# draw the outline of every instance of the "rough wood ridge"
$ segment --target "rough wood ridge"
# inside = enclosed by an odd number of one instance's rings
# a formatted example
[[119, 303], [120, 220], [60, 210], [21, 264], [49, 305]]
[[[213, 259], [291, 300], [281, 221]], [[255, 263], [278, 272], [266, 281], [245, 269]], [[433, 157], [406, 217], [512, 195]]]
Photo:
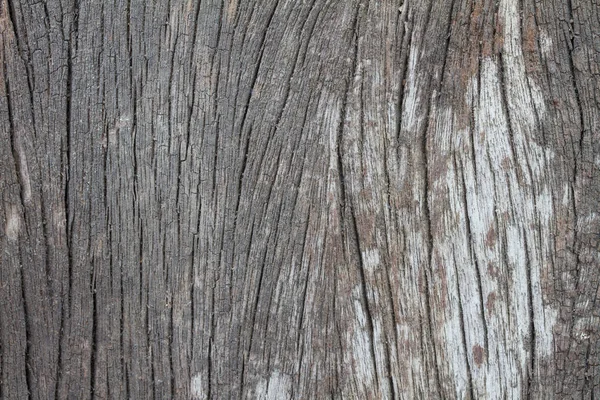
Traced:
[[600, 99], [600, 8], [593, 0], [167, 0], [41, 0], [0, 0], [0, 399], [323, 399], [537, 399], [600, 399]]

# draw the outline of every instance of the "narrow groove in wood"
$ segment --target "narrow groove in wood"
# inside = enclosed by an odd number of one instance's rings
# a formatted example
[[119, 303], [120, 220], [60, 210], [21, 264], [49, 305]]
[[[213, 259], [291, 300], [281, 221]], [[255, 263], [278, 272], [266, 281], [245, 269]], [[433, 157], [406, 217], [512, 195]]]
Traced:
[[[453, 263], [455, 267], [455, 276], [457, 288], [458, 306], [458, 310], [461, 333], [461, 340], [463, 348], [464, 360], [465, 361], [470, 399], [473, 400], [478, 399], [475, 395], [472, 374], [472, 367], [469, 358], [468, 353], [469, 355], [466, 339], [466, 334], [464, 317], [464, 313], [462, 303], [462, 295], [460, 285], [459, 272], [457, 266], [458, 265], [455, 258], [454, 249], [453, 250]], [[489, 351], [486, 345], [486, 353]]]
[[533, 394], [532, 389], [536, 376], [536, 342], [535, 319], [532, 282], [532, 263], [529, 254], [529, 250], [530, 252], [527, 236], [524, 228], [522, 232], [523, 236], [525, 253], [525, 261], [527, 285], [527, 298], [529, 321], [529, 333], [530, 337], [529, 358], [529, 365], [528, 378], [526, 390], [528, 399]]
[[[433, 311], [430, 302], [430, 297], [432, 293], [432, 289], [430, 285], [430, 279], [429, 275], [432, 270], [432, 264], [434, 246], [433, 229], [433, 222], [431, 218], [432, 212], [431, 205], [429, 199], [430, 192], [429, 187], [430, 174], [429, 169], [430, 167], [428, 157], [428, 135], [431, 106], [428, 101], [424, 115], [425, 125], [422, 132], [422, 136], [420, 145], [420, 149], [423, 159], [421, 167], [423, 178], [423, 185], [422, 200], [425, 204], [421, 206], [423, 210], [426, 224], [427, 246], [427, 261], [425, 270], [422, 272], [424, 279], [426, 296], [424, 296], [426, 312], [426, 316], [428, 332], [427, 338], [431, 340], [432, 349], [433, 351], [434, 369], [436, 380], [436, 388], [438, 392], [438, 396], [443, 396], [436, 345], [433, 323]], [[424, 355], [428, 353], [423, 352]]]

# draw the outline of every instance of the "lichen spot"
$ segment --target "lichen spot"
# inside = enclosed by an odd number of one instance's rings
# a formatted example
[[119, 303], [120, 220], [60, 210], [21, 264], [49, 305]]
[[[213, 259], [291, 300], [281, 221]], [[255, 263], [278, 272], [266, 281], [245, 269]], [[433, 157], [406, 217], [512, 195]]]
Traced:
[[17, 241], [19, 233], [21, 226], [20, 216], [17, 207], [13, 206], [8, 208], [5, 230], [5, 234], [9, 241], [13, 242]]
[[202, 379], [200, 375], [201, 374], [196, 374], [196, 375], [192, 377], [190, 384], [190, 395], [191, 399], [196, 400], [204, 400], [206, 397], [203, 392]]

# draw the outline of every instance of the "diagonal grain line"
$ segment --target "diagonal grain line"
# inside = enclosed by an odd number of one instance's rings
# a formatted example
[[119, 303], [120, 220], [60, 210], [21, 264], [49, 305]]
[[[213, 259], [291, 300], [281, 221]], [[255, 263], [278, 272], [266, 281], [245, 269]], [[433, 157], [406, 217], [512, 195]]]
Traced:
[[265, 272], [267, 249], [265, 248], [262, 255], [260, 263], [260, 267], [258, 279], [257, 289], [254, 298], [252, 315], [251, 326], [251, 330], [248, 345], [248, 355], [249, 357], [252, 347], [252, 343], [254, 339], [254, 335], [256, 328], [256, 317], [258, 313], [258, 309], [260, 302], [260, 297], [263, 287], [263, 281]]
[[[454, 262], [456, 283], [457, 287], [458, 305], [458, 309], [460, 325], [461, 335], [461, 341], [463, 348], [464, 356], [464, 360], [467, 367], [466, 369], [467, 374], [469, 391], [471, 400], [477, 399], [474, 393], [474, 390], [472, 376], [472, 366], [469, 359], [468, 354], [468, 349], [466, 341], [466, 334], [464, 316], [460, 283], [460, 280], [458, 276], [458, 271], [454, 248], [453, 245], [453, 256]], [[488, 350], [486, 345], [486, 355]]]
[[260, 69], [265, 51], [266, 45], [265, 45], [267, 34], [272, 23], [273, 18], [277, 7], [280, 1], [278, 0], [268, 16], [267, 22], [260, 39], [258, 45], [260, 49], [259, 55], [253, 73], [250, 84], [250, 90], [247, 96], [247, 99], [245, 103], [244, 108], [242, 119], [240, 127], [240, 138], [243, 133], [248, 111], [252, 97], [253, 92], [256, 86]]
[[350, 226], [352, 231], [352, 235], [355, 242], [354, 247], [358, 253], [357, 257], [359, 261], [359, 272], [361, 279], [361, 292], [367, 316], [367, 324], [371, 345], [371, 354], [376, 380], [376, 384], [379, 385], [379, 379], [377, 365], [375, 342], [374, 323], [373, 313], [369, 301], [368, 297], [367, 280], [365, 272], [366, 268], [362, 255], [356, 219], [352, 205], [348, 205], [351, 222]]
[[[297, 330], [296, 341], [297, 348], [300, 348], [302, 352], [304, 348], [300, 346], [300, 336], [304, 323], [304, 311], [306, 306], [307, 300], [307, 294], [308, 286], [310, 278], [310, 267], [306, 270], [306, 279], [304, 279], [304, 283], [302, 291], [302, 301], [299, 313], [299, 318]], [[300, 265], [300, 271], [304, 262], [304, 256], [306, 249], [308, 234], [310, 223], [311, 208], [309, 204], [308, 216], [304, 229], [304, 233], [303, 237], [301, 255], [299, 263]], [[311, 257], [309, 253], [307, 263], [310, 266]]]
[[[467, 193], [467, 188], [465, 175], [461, 173], [462, 195], [462, 200], [465, 210], [465, 226], [468, 248], [470, 257], [473, 261], [474, 266], [475, 266], [477, 290], [479, 297], [479, 311], [481, 315], [482, 323], [484, 334], [484, 345], [486, 352], [486, 357], [488, 354], [488, 328], [485, 314], [481, 270], [477, 257], [477, 253], [473, 247], [473, 240], [472, 229], [471, 227], [473, 224], [469, 210], [469, 205]], [[464, 172], [464, 166], [459, 159], [460, 170]]]
[[[405, 17], [403, 22], [402, 45], [401, 54], [404, 54], [404, 58], [401, 63], [401, 70], [400, 74], [401, 78], [398, 99], [396, 106], [396, 111], [397, 117], [396, 126], [397, 154], [397, 158], [400, 159], [398, 152], [399, 152], [399, 145], [402, 141], [401, 135], [402, 119], [404, 96], [404, 88], [409, 68], [410, 55], [413, 50], [412, 43], [412, 38], [413, 34], [412, 27], [412, 19], [409, 24], [408, 14], [404, 10]], [[406, 28], [408, 24], [410, 28]]]
[[[392, 266], [390, 260], [391, 256], [389, 251], [391, 247], [388, 238], [388, 234], [384, 234], [385, 244], [387, 252], [387, 258], [385, 264], [385, 278], [387, 287], [388, 295], [387, 297], [389, 309], [392, 315], [392, 326], [394, 345], [396, 352], [396, 357], [398, 354], [398, 344], [400, 343], [396, 327], [399, 325], [396, 315], [397, 311], [393, 295], [394, 291], [392, 285], [390, 274], [390, 270]], [[386, 344], [387, 360], [386, 364], [388, 371], [388, 376], [391, 392], [392, 399], [398, 398], [394, 384], [394, 377], [391, 364], [391, 355], [390, 346], [386, 339]], [[385, 217], [383, 220], [384, 224], [384, 228], [387, 233], [389, 231]], [[388, 199], [387, 207], [389, 208], [390, 204]], [[395, 379], [400, 380], [399, 376]]]
[[[449, 52], [452, 26], [453, 16], [455, 19], [455, 10], [456, 0], [451, 0], [450, 11], [448, 14], [448, 19], [446, 22], [447, 26], [445, 38], [443, 62], [440, 74], [440, 81], [439, 86], [441, 91], [444, 85], [444, 80], [447, 63]], [[482, 57], [477, 57], [480, 59]]]
[[[247, 347], [242, 355], [242, 365], [240, 375], [241, 375], [240, 396], [241, 398], [243, 394], [243, 389], [245, 386], [245, 373], [246, 363], [249, 358], [252, 343], [250, 338]], [[248, 246], [246, 250], [246, 262], [248, 265], [251, 255], [252, 245], [254, 237], [255, 217], [253, 217], [252, 221], [252, 225], [250, 229], [250, 234], [248, 242]], [[245, 271], [244, 281], [247, 282], [248, 280], [248, 275], [250, 268], [246, 268]], [[239, 356], [240, 352], [240, 347], [242, 340], [238, 341], [237, 353]], [[240, 327], [240, 333], [243, 328]]]
[[[501, 107], [507, 122], [507, 129], [512, 159], [516, 161], [518, 158], [518, 153], [515, 144], [515, 134], [513, 130], [513, 117], [510, 109], [506, 81], [508, 79], [504, 65], [506, 61], [503, 53], [500, 53], [498, 66], [499, 70], [498, 76], [499, 80], [499, 89], [501, 101]], [[521, 173], [517, 171], [517, 173]]]
[[[359, 50], [359, 40], [361, 16], [361, 6], [358, 5], [352, 22], [353, 28], [353, 37], [352, 44], [353, 48], [352, 63], [352, 67], [349, 72], [346, 82], [346, 93], [343, 105], [338, 128], [336, 143], [338, 177], [340, 189], [340, 194], [343, 211], [342, 215], [344, 223], [350, 230], [353, 244], [359, 264], [359, 272], [361, 279], [361, 294], [367, 316], [367, 328], [370, 340], [370, 350], [375, 376], [375, 382], [379, 386], [379, 379], [377, 367], [373, 319], [373, 314], [369, 303], [367, 291], [367, 285], [365, 273], [365, 266], [361, 254], [359, 233], [352, 202], [346, 189], [345, 184], [343, 137], [344, 127], [348, 110], [348, 103], [352, 87], [353, 76], [356, 76], [359, 70], [358, 60]], [[361, 94], [360, 100], [361, 114], [361, 119], [364, 118], [363, 113], [363, 103]], [[346, 244], [350, 246], [350, 241], [346, 238]]]
[[[194, 59], [194, 55], [197, 54], [197, 43], [198, 31], [203, 27], [198, 23], [200, 14], [200, 9], [202, 8], [203, 2], [202, 0], [199, 0], [193, 3], [195, 3], [193, 26], [194, 27], [193, 32], [191, 39], [191, 44], [190, 48], [191, 54], [189, 58], [189, 70], [192, 71], [194, 70], [193, 65]], [[193, 94], [196, 90], [194, 84], [191, 91]], [[129, 5], [131, 0], [128, 0], [128, 11], [130, 10]], [[193, 74], [195, 79], [195, 71]]]
[[[306, 68], [305, 60], [306, 62], [306, 57], [311, 38], [315, 37], [314, 33], [316, 27], [321, 19], [322, 14], [325, 7], [321, 5], [316, 12], [316, 16], [315, 16], [306, 33], [307, 40], [300, 44], [301, 51], [299, 52], [298, 57], [297, 64], [302, 65], [302, 69]], [[310, 11], [305, 22], [301, 28], [300, 33], [305, 32], [306, 23], [310, 20], [310, 16], [315, 8], [317, 0], [313, 0], [313, 2], [310, 6]]]
[[432, 268], [432, 263], [434, 246], [432, 214], [432, 205], [429, 200], [430, 189], [429, 185], [430, 175], [429, 171], [430, 165], [428, 157], [428, 133], [430, 122], [430, 114], [434, 97], [427, 103], [424, 117], [425, 123], [422, 133], [421, 144], [421, 153], [423, 158], [422, 165], [424, 206], [423, 209], [427, 230], [427, 267], [423, 274], [426, 291], [426, 295], [424, 296], [426, 311], [427, 325], [429, 331], [427, 337], [431, 339], [433, 352], [434, 366], [436, 381], [436, 388], [440, 397], [442, 394], [441, 381], [439, 368], [440, 364], [435, 343], [435, 331], [433, 327], [433, 311], [430, 304], [431, 288], [429, 275]]

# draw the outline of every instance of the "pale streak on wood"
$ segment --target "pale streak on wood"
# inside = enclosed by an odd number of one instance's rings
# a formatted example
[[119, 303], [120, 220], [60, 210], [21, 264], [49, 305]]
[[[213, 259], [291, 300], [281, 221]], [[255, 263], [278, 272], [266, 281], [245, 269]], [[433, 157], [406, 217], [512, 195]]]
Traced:
[[[437, 204], [437, 194], [447, 196], [450, 203], [449, 209], [440, 211], [442, 232], [434, 237], [434, 269], [445, 265], [445, 278], [438, 283], [446, 285], [448, 307], [444, 319], [444, 348], [450, 363], [457, 397], [464, 397], [468, 388], [468, 369], [474, 396], [492, 393], [510, 398], [520, 398], [527, 385], [529, 362], [534, 357], [538, 369], [540, 359], [553, 353], [553, 328], [558, 312], [544, 303], [540, 274], [551, 254], [553, 208], [548, 163], [554, 156], [552, 152], [539, 146], [532, 135], [538, 119], [546, 115], [546, 107], [539, 87], [526, 76], [518, 27], [519, 19], [516, 1], [506, 0], [501, 7], [505, 28], [503, 68], [499, 69], [496, 58], [482, 59], [479, 82], [474, 76], [464, 98], [473, 109], [474, 125], [471, 130], [458, 128], [462, 124], [449, 110], [435, 110], [434, 147], [438, 160], [446, 160], [446, 167], [436, 166], [441, 172], [432, 183], [432, 204]], [[531, 318], [532, 314], [535, 338], [532, 355]], [[453, 150], [459, 161], [458, 165], [450, 161]], [[503, 97], [502, 79], [506, 87], [506, 101]], [[465, 151], [472, 141], [473, 152]], [[467, 351], [467, 365], [463, 354]], [[457, 183], [463, 181], [464, 189]], [[530, 312], [530, 305], [537, 311]]]
[[418, 52], [416, 48], [411, 48], [409, 57], [408, 68], [404, 106], [402, 117], [402, 128], [409, 132], [415, 132], [417, 126], [423, 119], [423, 115], [419, 107], [423, 105], [418, 101], [419, 97], [418, 91], [420, 87], [417, 72], [417, 68]]
[[[446, 275], [433, 282], [435, 286], [440, 288], [440, 296], [448, 296], [439, 301], [447, 305], [444, 309], [442, 333], [444, 340], [442, 344], [445, 352], [447, 373], [453, 377], [456, 396], [461, 399], [468, 395], [469, 387], [468, 370], [473, 364], [473, 347], [478, 346], [483, 347], [485, 340], [477, 282], [477, 273], [469, 246], [470, 239], [465, 222], [466, 214], [471, 210], [465, 210], [462, 192], [456, 182], [460, 180], [460, 171], [455, 170], [453, 164], [448, 162], [444, 173], [432, 183], [432, 204], [440, 204], [442, 200], [437, 198], [436, 193], [445, 193], [448, 197], [449, 207], [440, 208], [442, 215], [433, 218], [441, 219], [441, 226], [434, 239], [433, 263], [432, 268]], [[434, 147], [443, 160], [451, 154], [451, 142], [456, 133], [463, 134], [465, 132], [455, 132], [453, 114], [445, 110], [436, 110], [437, 119], [434, 131]], [[489, 382], [491, 391], [499, 385]], [[465, 358], [464, 352], [468, 353], [469, 364]], [[464, 349], [463, 340], [467, 344]], [[463, 326], [465, 338], [463, 338]]]
[[[506, 90], [512, 130], [517, 151], [516, 158], [522, 171], [527, 171], [529, 167], [533, 173], [526, 186], [529, 190], [525, 191], [511, 190], [512, 194], [523, 193], [523, 198], [513, 198], [513, 204], [523, 204], [527, 207], [516, 207], [516, 211], [529, 211], [519, 217], [515, 222], [533, 245], [529, 245], [529, 266], [524, 264], [523, 268], [530, 268], [531, 282], [530, 281], [533, 309], [543, 311], [533, 313], [536, 338], [535, 349], [535, 360], [539, 361], [541, 357], [550, 356], [554, 351], [552, 332], [559, 312], [544, 303], [544, 296], [541, 290], [540, 270], [547, 267], [552, 247], [552, 233], [550, 222], [553, 218], [554, 211], [551, 194], [552, 190], [549, 186], [553, 181], [551, 163], [555, 153], [551, 150], [543, 148], [536, 143], [534, 133], [536, 126], [536, 110], [538, 118], [543, 118], [546, 113], [546, 109], [540, 90], [532, 79], [527, 79], [523, 54], [521, 32], [520, 5], [518, 0], [506, 0], [501, 3], [500, 10], [505, 25], [504, 32], [505, 55], [504, 64]], [[535, 232], [539, 225], [539, 233]]]
[[[64, 210], [60, 209], [55, 209], [52, 213], [52, 221], [54, 228], [56, 232], [64, 232], [66, 225], [66, 218]], [[65, 245], [64, 235], [57, 235], [55, 244], [59, 247], [61, 247]]]
[[551, 56], [551, 52], [553, 47], [553, 42], [551, 38], [548, 34], [545, 29], [540, 29], [539, 36], [539, 41], [541, 53], [543, 56], [547, 58]]
[[257, 384], [254, 398], [261, 400], [283, 400], [291, 398], [291, 391], [292, 381], [290, 376], [283, 374], [277, 370], [273, 370], [268, 379], [261, 379]]
[[206, 394], [204, 393], [202, 376], [199, 374], [197, 374], [192, 377], [190, 384], [190, 396], [192, 400], [202, 400], [206, 399]]
[[[522, 394], [528, 378], [528, 363], [533, 356], [537, 362], [542, 357], [551, 354], [553, 349], [552, 330], [558, 313], [544, 304], [539, 273], [550, 251], [551, 225], [553, 206], [548, 183], [541, 187], [534, 187], [533, 182], [550, 182], [546, 165], [554, 155], [535, 143], [532, 132], [536, 124], [536, 115], [542, 119], [546, 111], [541, 92], [534, 82], [527, 80], [522, 54], [517, 3], [511, 0], [501, 3], [501, 16], [505, 25], [503, 70], [499, 70], [495, 58], [482, 59], [480, 75], [481, 88], [474, 77], [466, 100], [474, 109], [474, 124], [472, 136], [474, 161], [464, 152], [460, 153], [465, 185], [465, 194], [458, 193], [454, 168], [450, 165], [445, 179], [439, 183], [447, 186], [452, 207], [449, 217], [466, 212], [471, 238], [457, 225], [437, 247], [437, 255], [446, 266], [448, 293], [460, 293], [460, 299], [450, 296], [451, 310], [455, 310], [459, 302], [462, 306], [465, 341], [474, 394], [479, 395], [492, 392], [516, 399]], [[456, 311], [449, 311], [446, 324], [446, 349], [456, 367], [461, 365]], [[448, 116], [438, 115], [439, 145], [436, 149], [443, 157], [454, 128]], [[455, 382], [458, 396], [463, 395], [465, 377], [457, 376]], [[506, 112], [503, 108], [502, 84], [499, 79], [503, 72], [506, 86]], [[508, 277], [508, 282], [496, 282], [495, 274]], [[535, 342], [530, 349], [532, 339], [530, 329], [532, 314]], [[458, 148], [469, 141], [468, 136], [457, 140]], [[530, 313], [530, 305], [543, 312]], [[462, 194], [466, 200], [466, 211], [460, 200]], [[466, 244], [471, 241], [472, 255]], [[505, 377], [511, 377], [511, 382], [504, 382]], [[479, 92], [479, 99], [470, 100]], [[503, 250], [509, 256], [503, 259]], [[452, 286], [455, 280], [460, 287]]]
[[18, 236], [21, 229], [21, 219], [18, 207], [13, 205], [7, 207], [6, 222], [5, 229], [5, 233], [9, 241], [14, 242], [18, 241]]
[[124, 128], [128, 126], [131, 120], [131, 115], [122, 115], [112, 128], [108, 132], [108, 142], [113, 148], [117, 143], [119, 130]]
[[[507, 277], [512, 267], [504, 264], [502, 253], [502, 246], [509, 246], [500, 240], [495, 241], [491, 247], [486, 244], [486, 237], [490, 229], [495, 228], [499, 237], [506, 237], [506, 218], [511, 215], [510, 190], [513, 186], [519, 190], [511, 151], [507, 120], [502, 109], [501, 87], [498, 76], [498, 69], [493, 60], [483, 60], [482, 65], [478, 104], [474, 105], [475, 121], [473, 140], [476, 170], [472, 164], [465, 168], [466, 194], [471, 224], [472, 242], [475, 260], [485, 270], [495, 268]], [[511, 398], [519, 394], [521, 380], [515, 388], [502, 382], [502, 377], [509, 376], [521, 379], [515, 358], [522, 354], [521, 334], [509, 328], [515, 317], [514, 303], [527, 303], [521, 292], [515, 300], [508, 302], [515, 290], [503, 280], [497, 281], [489, 271], [487, 277], [482, 280], [483, 300], [497, 292], [497, 300], [488, 312], [488, 335], [487, 362], [482, 370], [474, 369], [473, 377], [476, 393], [484, 393], [485, 388], [492, 388], [500, 393], [507, 389]], [[495, 173], [503, 162], [510, 167], [507, 173]], [[526, 314], [515, 319], [528, 318]], [[510, 293], [505, 293], [505, 286]], [[505, 335], [511, 339], [505, 340]]]
[[[345, 334], [345, 340], [350, 350], [344, 354], [344, 362], [352, 372], [352, 377], [349, 381], [350, 393], [368, 397], [376, 386], [375, 371], [376, 367], [373, 363], [371, 351], [373, 344], [367, 328], [367, 316], [362, 301], [362, 288], [358, 285], [352, 289], [351, 298], [352, 309], [354, 316], [351, 327]], [[341, 195], [337, 177], [339, 176], [338, 153], [341, 149], [341, 144], [338, 140], [338, 129], [340, 122], [345, 124], [346, 120], [341, 122], [340, 101], [329, 100], [325, 113], [325, 128], [329, 133], [329, 164], [328, 197], [332, 202], [330, 214], [330, 229], [335, 232], [340, 229], [337, 215], [344, 211], [339, 209], [337, 197]], [[351, 186], [349, 190], [355, 189]], [[347, 253], [351, 251], [346, 248]]]
[[231, 0], [229, 3], [227, 10], [227, 19], [228, 23], [232, 24], [234, 20], [236, 15], [238, 4], [238, 0]]
[[380, 263], [380, 254], [378, 249], [374, 248], [375, 249], [369, 249], [362, 252], [363, 263], [368, 272], [372, 273], [379, 267]]
[[[530, 168], [535, 175], [544, 173], [545, 167], [542, 150], [532, 142], [528, 143], [529, 152], [514, 156], [510, 141], [509, 123], [503, 110], [499, 70], [494, 60], [488, 59], [482, 61], [480, 96], [474, 107], [475, 121], [473, 140], [475, 158], [475, 164], [465, 161], [466, 198], [475, 260], [488, 275], [481, 280], [482, 298], [486, 301], [484, 313], [487, 321], [487, 363], [481, 368], [471, 369], [476, 393], [484, 393], [491, 388], [501, 391], [506, 390], [509, 398], [519, 398], [526, 383], [527, 363], [533, 355], [526, 349], [531, 339], [529, 330], [530, 322], [530, 302], [544, 312], [534, 314], [536, 360], [552, 352], [552, 330], [557, 312], [544, 306], [539, 274], [548, 253], [542, 250], [550, 248], [550, 222], [553, 212], [552, 203], [547, 187], [538, 195], [520, 181], [516, 171], [527, 174], [527, 162], [539, 164]], [[512, 124], [513, 141], [523, 146], [525, 141], [523, 129], [529, 129], [533, 122], [529, 116]], [[508, 282], [497, 281], [490, 275], [508, 276]], [[513, 376], [513, 382], [508, 385], [502, 381], [505, 376]], [[528, 284], [531, 284], [532, 299], [528, 298]], [[473, 330], [467, 321], [465, 332]], [[491, 243], [487, 237], [498, 236]], [[508, 259], [502, 258], [503, 250], [508, 255]], [[515, 117], [509, 100], [511, 116]], [[513, 66], [505, 66], [504, 71], [509, 70]], [[532, 281], [528, 282], [528, 268]], [[541, 238], [537, 231], [537, 226], [542, 233]], [[527, 181], [531, 183], [531, 177], [526, 176]], [[460, 286], [469, 286], [467, 281]], [[548, 182], [540, 178], [537, 182]]]
[[351, 345], [352, 352], [350, 357], [345, 356], [348, 362], [352, 364], [354, 373], [352, 379], [354, 387], [354, 393], [366, 395], [370, 393], [376, 382], [374, 374], [376, 368], [372, 363], [371, 349], [372, 347], [371, 340], [367, 328], [367, 318], [360, 300], [361, 296], [361, 288], [357, 285], [352, 291], [352, 295], [356, 319], [354, 322], [354, 328], [346, 334], [350, 337], [346, 338]]

